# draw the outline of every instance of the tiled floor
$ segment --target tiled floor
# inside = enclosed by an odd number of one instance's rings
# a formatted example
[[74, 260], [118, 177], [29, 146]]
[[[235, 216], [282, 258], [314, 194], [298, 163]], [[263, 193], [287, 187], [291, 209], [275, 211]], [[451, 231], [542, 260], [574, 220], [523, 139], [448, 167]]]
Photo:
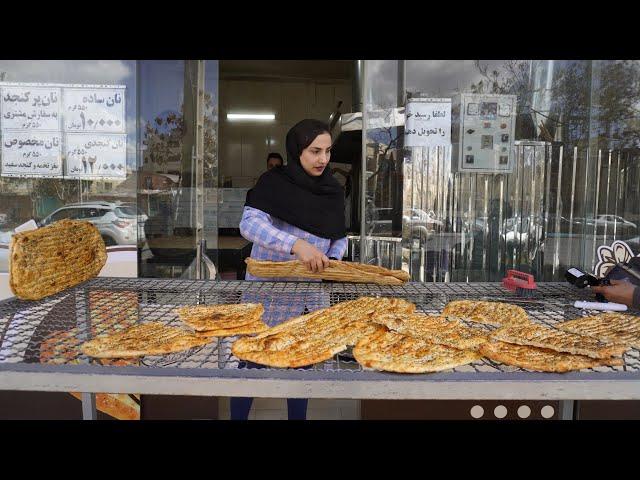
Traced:
[[[344, 399], [337, 400], [329, 399], [310, 399], [308, 404], [307, 417], [310, 420], [355, 420], [360, 419], [360, 401]], [[249, 416], [249, 420], [287, 420], [287, 404], [285, 399], [259, 398], [255, 398]], [[230, 419], [229, 408], [229, 398], [220, 398], [219, 403], [219, 418], [225, 420]]]

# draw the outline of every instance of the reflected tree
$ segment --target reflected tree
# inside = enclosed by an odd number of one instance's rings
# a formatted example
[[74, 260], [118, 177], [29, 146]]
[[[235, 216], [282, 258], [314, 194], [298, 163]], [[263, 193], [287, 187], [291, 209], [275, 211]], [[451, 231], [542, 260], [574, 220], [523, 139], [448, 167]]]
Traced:
[[[161, 168], [173, 163], [181, 165], [183, 158], [182, 148], [185, 134], [184, 105], [182, 105], [179, 112], [170, 112], [166, 114], [157, 116], [151, 121], [147, 121], [144, 127], [142, 143], [145, 147], [143, 158], [143, 163], [153, 165]], [[204, 96], [204, 159], [205, 163], [204, 176], [205, 185], [209, 184], [218, 177], [215, 168], [216, 164], [217, 140], [217, 106], [211, 93], [207, 92]]]

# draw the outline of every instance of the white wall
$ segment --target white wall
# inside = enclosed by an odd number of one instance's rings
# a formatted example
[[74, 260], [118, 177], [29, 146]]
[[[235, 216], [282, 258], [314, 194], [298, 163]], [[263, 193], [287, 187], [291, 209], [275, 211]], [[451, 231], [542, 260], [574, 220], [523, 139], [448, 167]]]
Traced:
[[[338, 101], [342, 100], [341, 112], [349, 112], [351, 108], [351, 85], [349, 81], [336, 80], [321, 82], [322, 81], [251, 79], [221, 79], [220, 83], [219, 150], [219, 177], [221, 184], [226, 176], [256, 178], [266, 170], [266, 155], [271, 151], [279, 152], [286, 160], [285, 136], [288, 130], [296, 123], [305, 118], [315, 118], [327, 122], [330, 115], [334, 110]], [[229, 122], [226, 118], [226, 113], [275, 113], [276, 122], [262, 123]], [[233, 187], [245, 186], [236, 182]], [[266, 142], [270, 137], [272, 141], [271, 146]]]

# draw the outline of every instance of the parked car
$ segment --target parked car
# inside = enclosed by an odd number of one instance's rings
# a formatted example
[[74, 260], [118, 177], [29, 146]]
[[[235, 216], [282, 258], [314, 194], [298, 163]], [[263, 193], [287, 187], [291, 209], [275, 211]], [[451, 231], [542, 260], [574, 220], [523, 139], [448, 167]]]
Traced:
[[613, 231], [614, 227], [620, 232], [629, 233], [635, 233], [637, 230], [637, 225], [634, 223], [629, 221], [618, 215], [604, 214], [600, 214], [594, 219], [587, 219], [587, 225], [595, 225], [599, 229], [603, 229], [605, 228], [610, 231]]
[[444, 227], [444, 222], [438, 219], [435, 213], [432, 211], [427, 212], [421, 209], [411, 208], [409, 216], [404, 216], [404, 222], [409, 224], [413, 227], [423, 226], [430, 230], [434, 229], [436, 227]]
[[75, 219], [88, 221], [94, 224], [98, 229], [107, 246], [118, 245], [136, 245], [139, 241], [144, 241], [144, 230], [137, 228], [138, 221], [146, 221], [146, 215], [140, 212], [134, 204], [115, 203], [103, 201], [90, 202], [66, 205], [54, 211], [39, 223], [39, 226], [45, 226], [62, 219]]
[[0, 273], [4, 272], [8, 272], [8, 262], [9, 246], [11, 238], [13, 234], [13, 229], [8, 231], [0, 231]]

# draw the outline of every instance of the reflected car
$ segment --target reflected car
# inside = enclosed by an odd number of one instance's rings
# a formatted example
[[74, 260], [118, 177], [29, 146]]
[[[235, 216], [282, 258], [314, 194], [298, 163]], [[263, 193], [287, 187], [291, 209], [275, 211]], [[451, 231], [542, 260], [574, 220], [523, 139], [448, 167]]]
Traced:
[[423, 226], [429, 229], [437, 226], [444, 227], [444, 222], [438, 219], [434, 212], [430, 210], [429, 212], [419, 209], [412, 208], [410, 211], [410, 215], [405, 215], [403, 219], [405, 223], [410, 223], [414, 227], [419, 226]]
[[8, 272], [8, 266], [9, 246], [11, 239], [12, 235], [14, 234], [14, 230], [0, 231], [0, 273], [4, 272]]
[[[526, 242], [529, 240], [529, 236], [531, 232], [530, 225], [530, 217], [525, 217], [523, 218], [509, 218], [505, 223], [505, 229], [504, 238], [507, 245]], [[536, 239], [541, 233], [541, 226], [534, 226]]]
[[636, 224], [627, 220], [620, 216], [608, 214], [601, 214], [596, 217], [595, 220], [592, 220], [588, 223], [598, 226], [605, 226], [612, 229], [616, 226], [616, 228], [629, 229], [637, 230], [637, 226]]
[[89, 221], [97, 227], [104, 241], [106, 246], [121, 245], [136, 245], [139, 240], [144, 243], [144, 229], [138, 229], [138, 221], [146, 221], [146, 215], [140, 212], [134, 204], [128, 204], [97, 201], [66, 205], [54, 211], [40, 222], [38, 226], [45, 226], [62, 219], [73, 219]]

